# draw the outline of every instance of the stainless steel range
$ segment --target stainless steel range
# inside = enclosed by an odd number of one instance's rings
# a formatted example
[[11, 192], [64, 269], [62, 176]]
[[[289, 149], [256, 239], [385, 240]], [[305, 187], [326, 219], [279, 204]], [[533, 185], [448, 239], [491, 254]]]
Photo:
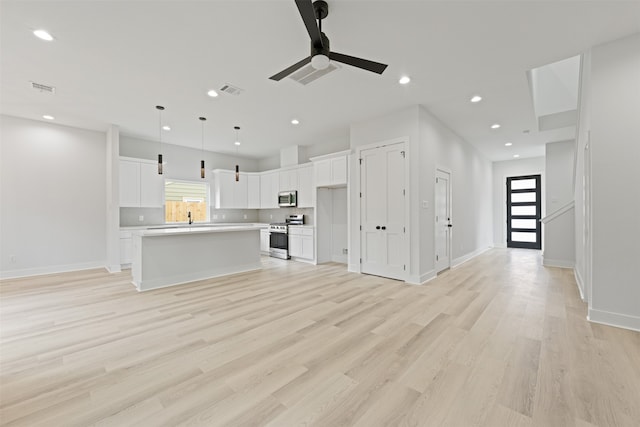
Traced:
[[284, 223], [273, 223], [269, 225], [270, 239], [270, 251], [269, 249], [270, 256], [283, 259], [290, 259], [288, 248], [288, 225], [304, 225], [304, 214], [299, 214], [297, 215], [291, 215], [286, 219]]

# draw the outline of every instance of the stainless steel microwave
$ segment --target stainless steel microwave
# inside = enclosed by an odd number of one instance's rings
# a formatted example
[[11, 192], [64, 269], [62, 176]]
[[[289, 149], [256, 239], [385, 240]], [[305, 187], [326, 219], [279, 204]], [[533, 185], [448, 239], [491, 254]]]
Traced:
[[297, 207], [297, 191], [287, 191], [283, 192], [278, 192], [278, 203], [280, 207]]

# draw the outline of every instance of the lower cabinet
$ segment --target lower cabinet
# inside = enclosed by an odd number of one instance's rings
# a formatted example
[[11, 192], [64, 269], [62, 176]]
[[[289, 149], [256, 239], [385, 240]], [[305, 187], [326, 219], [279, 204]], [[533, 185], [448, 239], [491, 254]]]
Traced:
[[314, 228], [289, 226], [289, 253], [291, 257], [312, 261], [314, 260]]
[[260, 248], [261, 252], [267, 254], [269, 253], [270, 241], [269, 230], [267, 229], [262, 229], [260, 232]]
[[133, 252], [132, 247], [132, 236], [131, 231], [120, 231], [120, 265], [127, 265], [132, 263], [132, 256]]

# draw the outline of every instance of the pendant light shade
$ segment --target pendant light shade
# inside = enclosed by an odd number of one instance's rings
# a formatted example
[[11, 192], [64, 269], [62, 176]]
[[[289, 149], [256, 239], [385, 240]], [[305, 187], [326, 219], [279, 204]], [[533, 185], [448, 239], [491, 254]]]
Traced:
[[[238, 147], [240, 144], [239, 140], [238, 135], [240, 128], [239, 126], [234, 126], [236, 137], [235, 136], [236, 153], [236, 155], [238, 151]], [[239, 183], [239, 176], [240, 178], [239, 170], [239, 166], [240, 165], [236, 164], [235, 169], [235, 181]]]
[[163, 173], [163, 166], [162, 143], [162, 112], [165, 108], [162, 106], [158, 105], [155, 107], [158, 111], [159, 117], [158, 129], [159, 133], [159, 146], [158, 163], [157, 168], [158, 166], [158, 174], [162, 175]]
[[205, 170], [204, 149], [204, 123], [207, 119], [204, 117], [198, 117], [201, 122], [202, 127], [201, 138], [201, 143], [202, 155], [203, 159], [200, 162], [200, 173], [201, 179], [205, 179]]

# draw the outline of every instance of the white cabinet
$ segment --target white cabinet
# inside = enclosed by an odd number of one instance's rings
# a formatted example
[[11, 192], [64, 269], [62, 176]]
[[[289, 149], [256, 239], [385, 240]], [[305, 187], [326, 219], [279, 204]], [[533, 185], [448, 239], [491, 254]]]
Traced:
[[157, 173], [157, 164], [144, 163], [140, 163], [140, 207], [162, 207], [164, 204], [164, 180], [163, 176]]
[[297, 201], [298, 203], [298, 207], [312, 207], [315, 205], [314, 200], [315, 190], [313, 172], [313, 165], [309, 164], [297, 169], [298, 197]]
[[260, 251], [263, 253], [267, 254], [269, 253], [270, 243], [270, 234], [268, 229], [262, 229], [260, 232]]
[[279, 191], [298, 191], [298, 180], [297, 169], [288, 169], [286, 170], [281, 170], [279, 173]]
[[279, 177], [279, 173], [277, 172], [271, 172], [265, 173], [260, 176], [260, 208], [278, 208], [278, 194], [280, 186]]
[[120, 207], [140, 207], [140, 163], [131, 161], [120, 160], [119, 167], [119, 193]]
[[261, 206], [260, 175], [251, 174], [246, 174], [248, 187], [247, 196], [247, 207], [250, 209], [259, 209]]
[[248, 182], [246, 174], [241, 173], [238, 181], [235, 180], [235, 172], [226, 170], [215, 170], [213, 174], [214, 176], [214, 207], [217, 209], [246, 209], [248, 205]]
[[131, 231], [120, 231], [120, 264], [123, 265], [131, 264], [132, 262], [133, 251], [132, 248], [132, 236]]
[[313, 261], [314, 257], [314, 229], [309, 227], [303, 227], [289, 226], [289, 253], [291, 257], [304, 259], [305, 260]]
[[315, 176], [315, 185], [318, 187], [335, 187], [347, 185], [347, 179], [348, 175], [347, 170], [348, 158], [348, 154], [341, 154], [330, 157], [323, 156], [312, 159], [314, 164]]
[[157, 166], [154, 162], [126, 158], [128, 159], [120, 159], [119, 170], [119, 179], [120, 207], [162, 207], [164, 204], [164, 180], [163, 176], [157, 173]]

